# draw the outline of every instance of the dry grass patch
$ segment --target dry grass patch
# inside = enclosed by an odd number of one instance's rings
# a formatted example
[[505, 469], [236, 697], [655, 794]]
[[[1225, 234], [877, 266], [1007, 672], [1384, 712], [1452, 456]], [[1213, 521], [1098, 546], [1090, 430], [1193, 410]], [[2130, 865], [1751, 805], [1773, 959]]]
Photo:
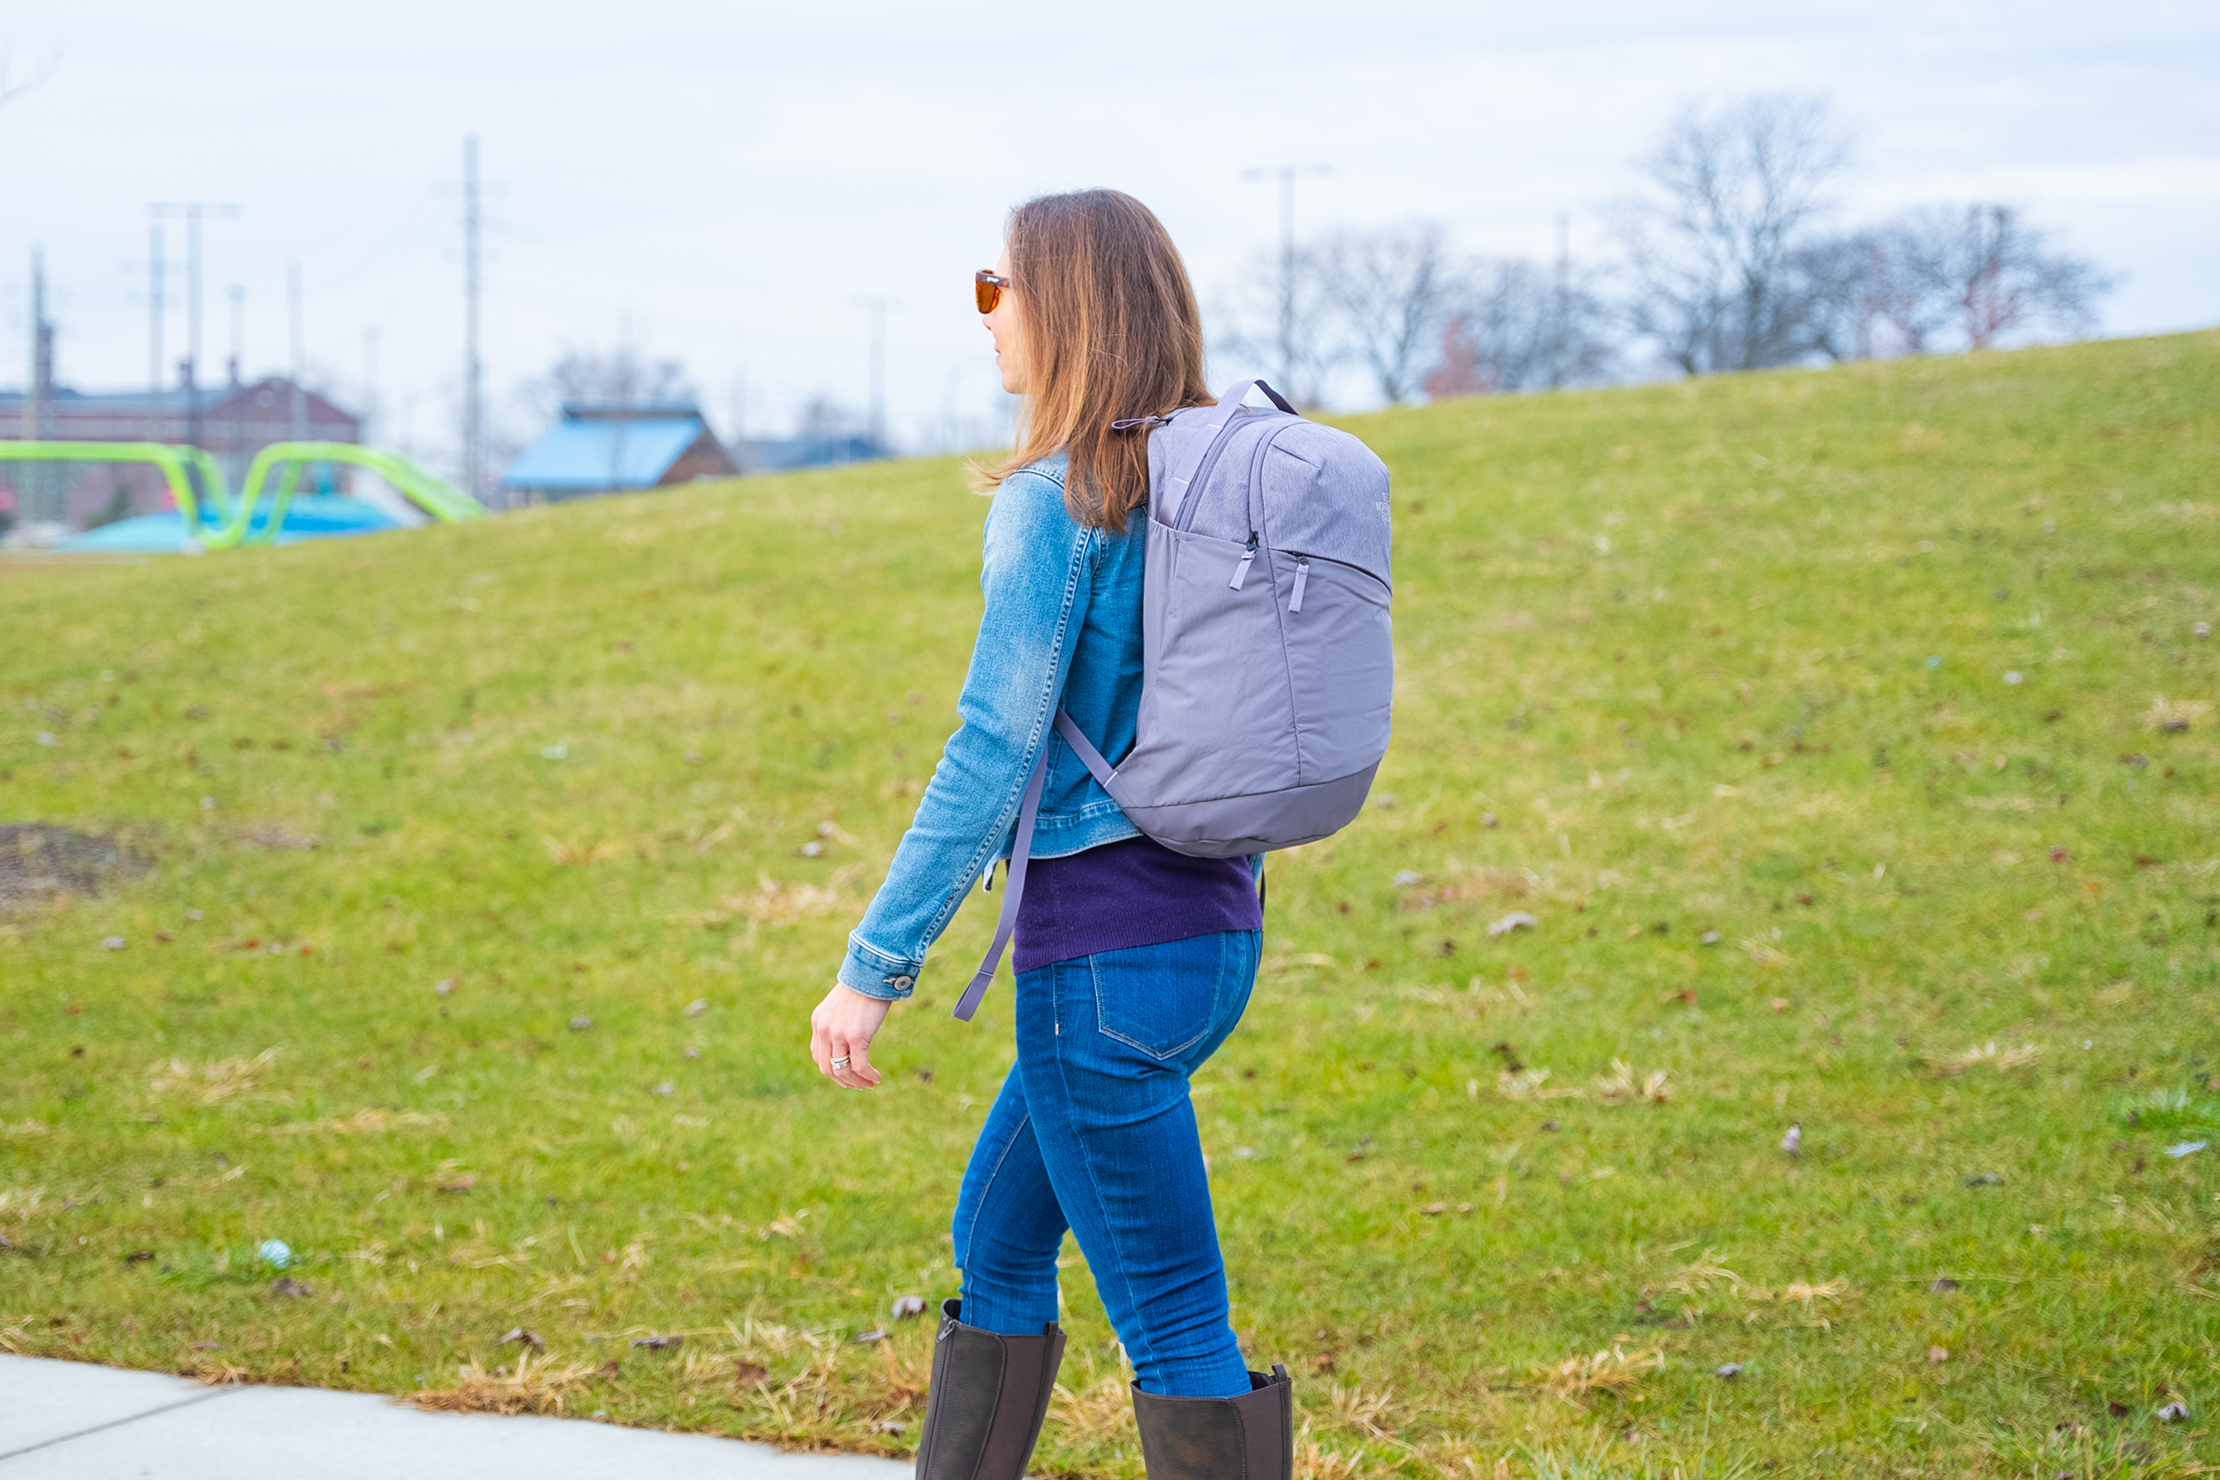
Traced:
[[1557, 1363], [1534, 1368], [1537, 1383], [1544, 1392], [1573, 1402], [1596, 1393], [1631, 1388], [1647, 1375], [1663, 1370], [1665, 1363], [1662, 1348], [1655, 1346], [1631, 1353], [1616, 1345], [1585, 1355], [1573, 1355]]
[[250, 1058], [234, 1057], [197, 1065], [179, 1057], [153, 1063], [149, 1072], [149, 1088], [155, 1094], [181, 1097], [201, 1106], [209, 1106], [259, 1088], [282, 1050], [275, 1045]]
[[504, 1367], [488, 1372], [474, 1360], [462, 1370], [459, 1383], [452, 1388], [422, 1390], [403, 1396], [406, 1404], [427, 1411], [490, 1413], [506, 1415], [563, 1413], [568, 1396], [597, 1376], [600, 1370], [594, 1364], [575, 1361], [559, 1365], [552, 1359], [521, 1351], [513, 1372]]

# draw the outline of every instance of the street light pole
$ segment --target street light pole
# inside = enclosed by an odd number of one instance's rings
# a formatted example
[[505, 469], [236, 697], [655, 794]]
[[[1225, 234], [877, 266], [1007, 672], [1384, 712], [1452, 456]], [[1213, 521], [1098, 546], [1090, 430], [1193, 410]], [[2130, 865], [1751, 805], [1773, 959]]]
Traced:
[[1319, 177], [1332, 173], [1329, 166], [1314, 164], [1306, 166], [1283, 165], [1270, 169], [1260, 167], [1245, 170], [1241, 178], [1252, 181], [1276, 176], [1279, 183], [1280, 251], [1278, 327], [1279, 375], [1283, 394], [1294, 395], [1295, 246], [1294, 206], [1297, 177]]

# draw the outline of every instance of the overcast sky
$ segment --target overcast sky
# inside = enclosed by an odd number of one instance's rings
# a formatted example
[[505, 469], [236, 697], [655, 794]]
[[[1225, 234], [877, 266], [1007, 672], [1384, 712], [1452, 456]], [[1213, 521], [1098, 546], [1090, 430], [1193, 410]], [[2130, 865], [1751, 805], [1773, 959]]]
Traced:
[[[1570, 212], [1576, 257], [1607, 252], [1602, 212], [1677, 107], [1760, 89], [1826, 93], [1860, 140], [1841, 198], [1845, 222], [1930, 200], [2002, 199], [2124, 278], [2103, 308], [2107, 333], [2159, 332], [2220, 321], [2220, 4], [1970, 0], [1560, 0], [1548, 6], [1417, 0], [1258, 5], [704, 4], [689, 0], [393, 0], [347, 7], [255, 0], [6, 0], [0, 40], [16, 76], [52, 61], [45, 81], [0, 110], [0, 385], [24, 379], [29, 255], [44, 245], [64, 383], [91, 390], [146, 385], [148, 204], [234, 202], [241, 219], [207, 224], [203, 379], [219, 376], [230, 345], [230, 288], [243, 286], [247, 374], [286, 368], [285, 265], [303, 265], [309, 362], [346, 401], [365, 394], [365, 331], [375, 329], [379, 437], [446, 461], [461, 361], [461, 139], [479, 135], [486, 189], [485, 339], [490, 401], [514, 436], [534, 430], [517, 389], [568, 347], [636, 346], [683, 361], [722, 431], [738, 411], [753, 432], [782, 429], [813, 392], [862, 406], [869, 386], [865, 296], [889, 296], [890, 424], [914, 446], [956, 412], [982, 425], [997, 397], [967, 278], [993, 258], [1005, 209], [1037, 191], [1102, 184], [1132, 190], [1166, 218], [1208, 303], [1227, 301], [1277, 232], [1275, 191], [1243, 171], [1287, 162], [1328, 168], [1299, 187], [1299, 231], [1438, 218], [1472, 252], [1547, 255], [1557, 211]], [[182, 354], [185, 317], [173, 298], [166, 358]]]

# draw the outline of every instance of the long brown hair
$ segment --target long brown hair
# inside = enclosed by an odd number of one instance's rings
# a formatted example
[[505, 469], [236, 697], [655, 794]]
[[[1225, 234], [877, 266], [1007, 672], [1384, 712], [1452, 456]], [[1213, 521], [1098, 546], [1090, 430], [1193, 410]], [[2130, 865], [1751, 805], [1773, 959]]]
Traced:
[[1203, 380], [1203, 345], [1198, 303], [1183, 262], [1163, 225], [1142, 203], [1120, 191], [1095, 189], [1037, 197], [1012, 211], [1006, 233], [1012, 288], [1027, 359], [1029, 390], [1017, 445], [1006, 459], [974, 468], [981, 485], [995, 487], [1017, 470], [1060, 449], [1067, 453], [1066, 504], [1077, 521], [1122, 532], [1128, 513], [1149, 500], [1146, 432], [1112, 430], [1114, 420], [1160, 415], [1213, 400]]

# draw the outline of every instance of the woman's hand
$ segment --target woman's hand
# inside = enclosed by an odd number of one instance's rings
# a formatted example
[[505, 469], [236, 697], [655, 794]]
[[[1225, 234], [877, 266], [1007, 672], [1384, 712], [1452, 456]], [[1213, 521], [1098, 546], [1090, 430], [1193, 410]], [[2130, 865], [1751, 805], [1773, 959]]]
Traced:
[[868, 1089], [877, 1085], [883, 1076], [869, 1063], [868, 1047], [887, 1016], [891, 1002], [862, 994], [842, 984], [836, 984], [814, 1011], [811, 1018], [811, 1053], [821, 1073], [849, 1088]]

